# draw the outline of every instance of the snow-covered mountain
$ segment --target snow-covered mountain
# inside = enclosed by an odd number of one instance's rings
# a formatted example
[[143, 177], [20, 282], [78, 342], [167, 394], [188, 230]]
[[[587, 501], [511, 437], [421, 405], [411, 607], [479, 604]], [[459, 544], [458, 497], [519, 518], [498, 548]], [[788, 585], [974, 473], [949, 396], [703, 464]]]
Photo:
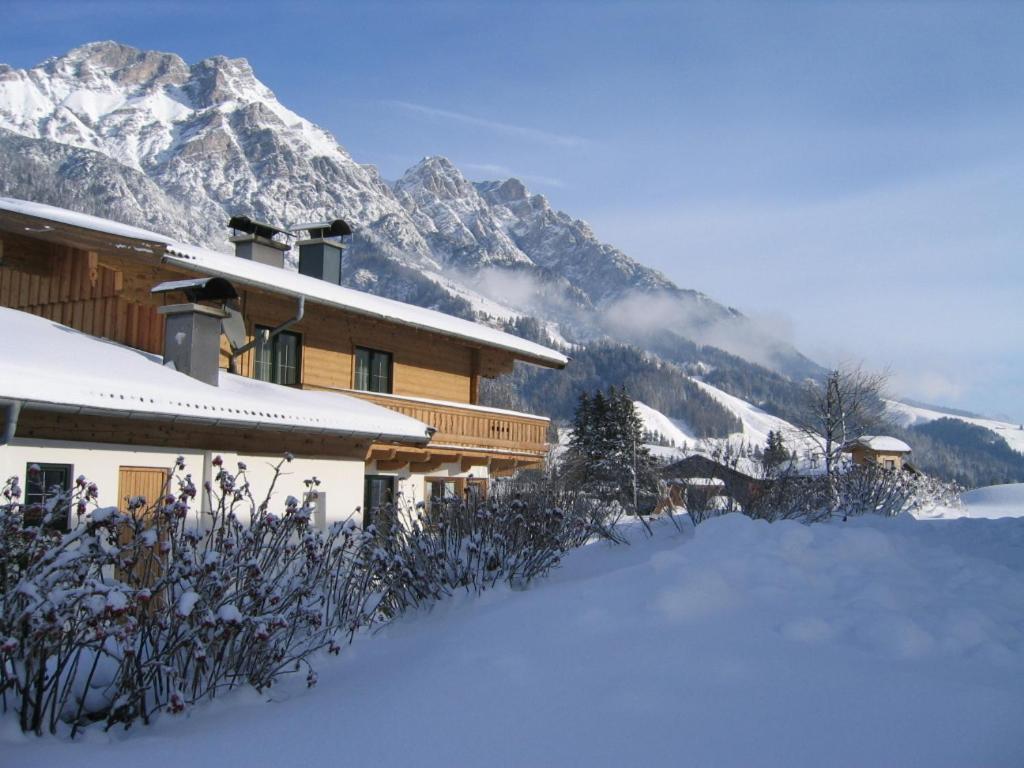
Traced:
[[[358, 163], [332, 135], [284, 107], [244, 60], [213, 57], [191, 65], [175, 54], [145, 51], [110, 42], [88, 44], [23, 71], [0, 64], [0, 194], [55, 204], [155, 229], [186, 240], [226, 250], [226, 221], [230, 213], [245, 213], [281, 226], [328, 216], [344, 216], [357, 230], [345, 279], [359, 288], [464, 314], [481, 313], [501, 317], [531, 314], [575, 341], [607, 336], [643, 345], [646, 335], [668, 331], [699, 344], [711, 344], [798, 377], [814, 370], [813, 364], [788, 345], [765, 334], [741, 314], [693, 290], [686, 290], [597, 238], [587, 223], [552, 208], [545, 196], [532, 194], [518, 179], [472, 183], [444, 157], [427, 157], [389, 186], [372, 166]], [[645, 306], [644, 323], [637, 324], [636, 306]]]

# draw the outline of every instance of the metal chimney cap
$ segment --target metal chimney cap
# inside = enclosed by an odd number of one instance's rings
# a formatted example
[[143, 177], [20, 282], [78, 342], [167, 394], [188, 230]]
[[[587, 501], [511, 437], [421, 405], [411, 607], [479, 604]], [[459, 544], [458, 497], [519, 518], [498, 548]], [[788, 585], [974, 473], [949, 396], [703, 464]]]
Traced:
[[234, 230], [271, 239], [277, 234], [287, 235], [291, 234], [288, 230], [274, 226], [268, 223], [256, 221], [247, 216], [233, 216], [229, 221], [228, 226]]
[[151, 288], [151, 294], [164, 294], [177, 291], [183, 291], [189, 303], [206, 300], [211, 301], [220, 301], [239, 298], [237, 291], [229, 281], [222, 277], [212, 277], [163, 282]]
[[341, 237], [351, 235], [353, 231], [348, 223], [341, 219], [317, 222], [302, 224], [298, 224], [291, 227], [291, 234], [300, 231], [308, 231], [313, 239], [333, 237]]

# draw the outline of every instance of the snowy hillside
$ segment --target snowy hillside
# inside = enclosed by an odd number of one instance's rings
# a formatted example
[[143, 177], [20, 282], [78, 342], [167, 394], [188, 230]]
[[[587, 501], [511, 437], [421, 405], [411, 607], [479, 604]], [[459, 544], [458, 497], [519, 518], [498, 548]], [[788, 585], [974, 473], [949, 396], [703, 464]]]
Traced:
[[909, 519], [861, 519], [845, 524], [760, 523], [728, 514], [681, 536], [663, 521], [654, 540], [634, 534], [632, 546], [595, 545], [572, 553], [552, 577], [525, 591], [496, 590], [477, 600], [459, 597], [358, 640], [337, 659], [321, 659], [317, 688], [307, 690], [300, 676], [263, 694], [236, 692], [180, 716], [162, 715], [152, 727], [90, 731], [78, 744], [21, 736], [11, 718], [0, 720], [2, 764], [27, 768], [67, 765], [89, 768], [328, 765], [511, 766], [779, 766], [784, 768], [902, 766], [999, 768], [1024, 765], [1024, 559], [1024, 520], [927, 522]]
[[899, 401], [889, 400], [888, 406], [895, 419], [904, 426], [910, 427], [944, 418], [956, 419], [971, 424], [991, 430], [1004, 439], [1011, 449], [1024, 454], [1024, 430], [1021, 425], [984, 418], [972, 417], [911, 405]]
[[657, 433], [674, 443], [676, 447], [681, 448], [685, 445], [693, 448], [701, 439], [681, 420], [671, 418], [639, 401], [634, 401], [634, 405], [646, 431]]

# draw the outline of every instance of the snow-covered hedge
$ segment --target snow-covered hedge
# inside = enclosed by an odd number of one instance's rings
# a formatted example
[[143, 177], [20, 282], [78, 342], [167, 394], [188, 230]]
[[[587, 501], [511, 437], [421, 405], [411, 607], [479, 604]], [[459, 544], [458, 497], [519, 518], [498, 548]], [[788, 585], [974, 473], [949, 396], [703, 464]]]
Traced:
[[[301, 499], [289, 496], [281, 506], [270, 504], [281, 467], [264, 499], [256, 501], [242, 465], [231, 474], [215, 458], [217, 477], [204, 490], [197, 489], [181, 460], [160, 499], [130, 499], [126, 511], [96, 506], [97, 489], [84, 478], [50, 509], [70, 505], [78, 522], [65, 534], [43, 526], [26, 525], [18, 480], [8, 480], [0, 500], [0, 707], [17, 715], [22, 729], [41, 734], [69, 723], [72, 735], [87, 722], [123, 723], [146, 722], [158, 711], [180, 712], [195, 702], [242, 684], [262, 690], [286, 673], [305, 671], [310, 686], [317, 682], [310, 657], [322, 649], [335, 653], [359, 630], [462, 589], [478, 592], [501, 581], [522, 586], [556, 566], [564, 553], [596, 534], [613, 538], [618, 512], [589, 499], [560, 495], [541, 486], [494, 492], [485, 502], [449, 501], [411, 508], [402, 504], [373, 511], [376, 522], [364, 531], [351, 521], [318, 532], [309, 523], [319, 481], [308, 480]], [[199, 494], [207, 495], [209, 513], [197, 514]]]
[[957, 485], [924, 475], [871, 465], [851, 465], [831, 478], [824, 475], [811, 477], [784, 474], [768, 482], [764, 493], [757, 497], [744, 512], [752, 517], [769, 520], [794, 519], [811, 522], [869, 514], [889, 516], [928, 510], [941, 506], [955, 507], [960, 505], [959, 496], [961, 489]]

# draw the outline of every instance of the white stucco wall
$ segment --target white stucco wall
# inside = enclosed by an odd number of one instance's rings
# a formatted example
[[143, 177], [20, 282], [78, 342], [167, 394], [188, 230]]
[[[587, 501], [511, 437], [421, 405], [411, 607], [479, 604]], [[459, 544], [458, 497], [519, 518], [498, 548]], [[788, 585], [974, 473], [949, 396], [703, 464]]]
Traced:
[[[119, 505], [119, 471], [121, 467], [150, 467], [171, 469], [179, 455], [184, 457], [187, 469], [199, 488], [204, 479], [212, 478], [214, 468], [211, 463], [213, 456], [220, 455], [227, 470], [236, 474], [239, 461], [245, 462], [248, 479], [257, 502], [261, 502], [269, 490], [278, 456], [239, 454], [231, 452], [211, 453], [186, 449], [152, 449], [96, 443], [17, 439], [9, 445], [0, 446], [0, 481], [17, 474], [24, 485], [26, 466], [34, 462], [72, 465], [72, 479], [80, 475], [97, 484], [99, 491], [98, 503], [102, 506]], [[395, 489], [403, 495], [400, 505], [411, 509], [428, 498], [427, 478], [489, 478], [486, 466], [475, 466], [464, 472], [458, 462], [448, 463], [429, 473], [391, 472], [378, 471], [375, 461], [368, 466], [358, 459], [313, 459], [300, 457], [282, 465], [282, 474], [274, 488], [270, 509], [283, 510], [285, 498], [291, 495], [301, 498], [306, 488], [303, 481], [314, 476], [320, 480], [321, 510], [313, 519], [320, 526], [352, 518], [361, 523], [365, 474], [389, 475], [396, 478]], [[209, 474], [204, 476], [204, 462]]]
[[119, 468], [125, 466], [170, 469], [179, 455], [184, 456], [190, 472], [196, 477], [202, 473], [203, 453], [195, 451], [156, 449], [143, 449], [131, 446], [114, 446], [96, 443], [76, 443], [61, 441], [15, 439], [10, 445], [0, 446], [0, 475], [4, 480], [13, 475], [19, 476], [24, 487], [26, 466], [32, 463], [68, 464], [72, 466], [72, 480], [80, 475], [97, 484], [99, 491], [98, 503], [102, 506], [114, 506], [118, 504]]
[[[67, 464], [72, 466], [72, 478], [82, 475], [98, 485], [100, 506], [116, 506], [119, 502], [119, 471], [121, 467], [151, 467], [170, 469], [179, 455], [185, 457], [186, 472], [191, 473], [198, 487], [214, 473], [210, 460], [215, 455], [221, 456], [228, 471], [236, 474], [238, 461], [246, 463], [248, 479], [257, 502], [262, 501], [268, 491], [278, 457], [225, 452], [205, 455], [209, 475], [204, 476], [204, 452], [186, 449], [151, 449], [95, 443], [17, 439], [9, 445], [0, 446], [0, 480], [16, 475], [24, 482], [27, 465], [33, 463]], [[323, 494], [324, 512], [317, 520], [324, 524], [349, 518], [363, 502], [364, 463], [358, 460], [318, 459], [297, 458], [282, 466], [282, 475], [275, 486], [270, 507], [282, 509], [289, 494], [301, 498], [305, 489], [304, 480], [315, 476], [322, 482], [318, 489]]]

